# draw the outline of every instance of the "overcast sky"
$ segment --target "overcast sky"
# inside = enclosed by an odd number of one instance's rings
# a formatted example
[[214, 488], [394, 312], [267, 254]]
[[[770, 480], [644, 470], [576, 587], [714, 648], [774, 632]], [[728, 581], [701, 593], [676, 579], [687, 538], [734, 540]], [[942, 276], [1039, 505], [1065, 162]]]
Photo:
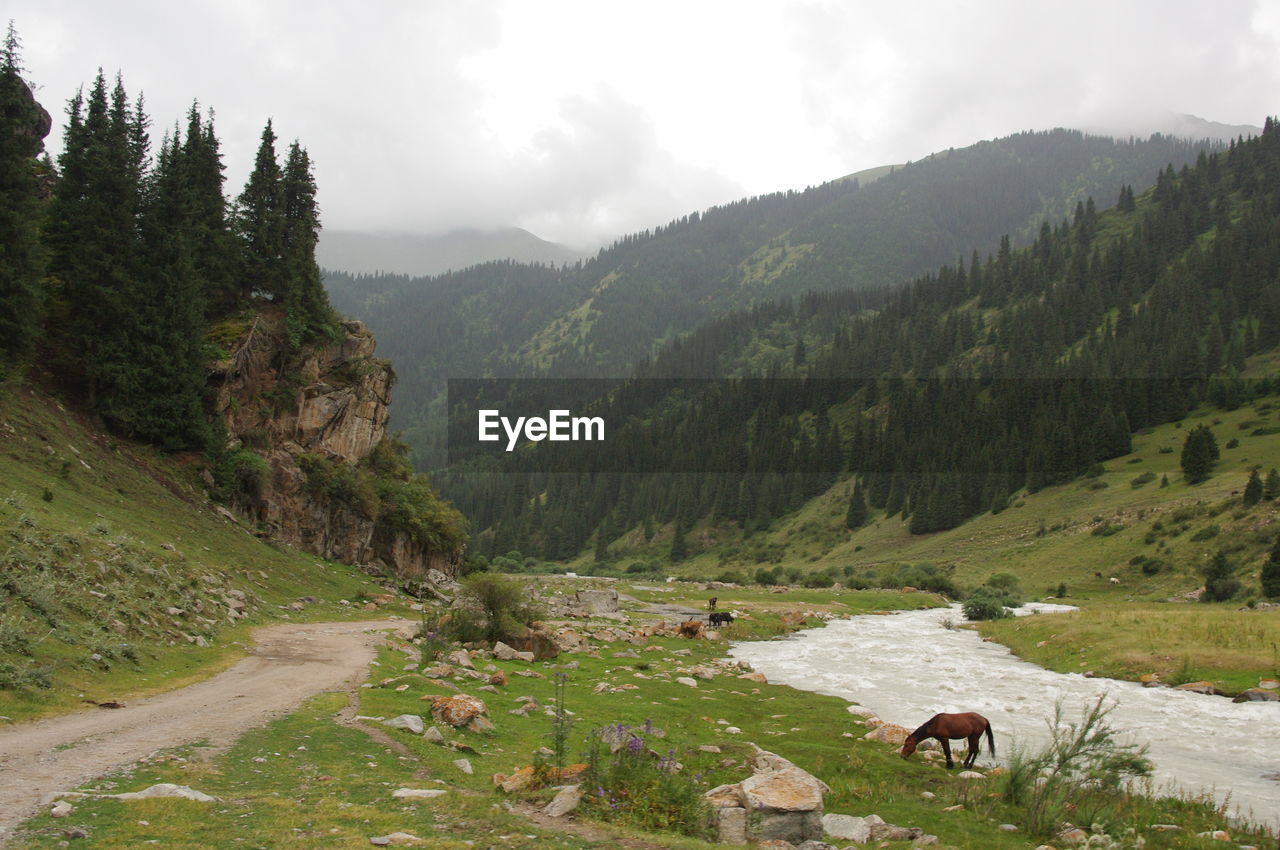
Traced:
[[297, 137], [313, 156], [326, 226], [356, 230], [436, 232], [456, 227], [522, 226], [547, 239], [584, 246], [739, 197], [819, 183], [851, 172], [1026, 129], [1072, 126], [1144, 129], [1162, 112], [1184, 112], [1231, 124], [1257, 124], [1280, 111], [1280, 2], [1109, 0], [1050, 4], [1011, 0], [856, 2], [546, 0], [340, 3], [317, 0], [220, 0], [202, 3], [10, 0], [4, 4], [22, 39], [24, 65], [58, 126], [46, 144], [57, 152], [66, 102], [97, 70], [122, 71], [129, 94], [143, 93], [158, 136], [196, 99], [215, 110], [233, 197], [244, 183], [263, 123], [271, 116], [283, 146]]

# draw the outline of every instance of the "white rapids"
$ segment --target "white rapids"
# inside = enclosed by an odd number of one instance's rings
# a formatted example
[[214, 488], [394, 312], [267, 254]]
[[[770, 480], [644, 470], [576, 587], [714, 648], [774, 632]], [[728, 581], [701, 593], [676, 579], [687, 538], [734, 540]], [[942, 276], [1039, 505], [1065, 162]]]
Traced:
[[[1007, 754], [1014, 745], [1037, 748], [1049, 740], [1048, 727], [1056, 701], [1062, 700], [1066, 722], [1078, 721], [1082, 709], [1102, 696], [1114, 707], [1107, 720], [1129, 742], [1148, 745], [1157, 791], [1207, 792], [1220, 802], [1228, 802], [1235, 816], [1275, 826], [1280, 823], [1280, 766], [1274, 751], [1275, 731], [1280, 728], [1280, 702], [1233, 703], [1227, 699], [1109, 679], [1055, 673], [1018, 658], [1002, 645], [984, 641], [973, 630], [945, 628], [946, 621], [965, 622], [958, 606], [885, 615], [862, 615], [799, 632], [785, 640], [736, 643], [729, 654], [748, 662], [772, 682], [847, 699], [875, 711], [882, 719], [913, 729], [937, 712], [977, 711], [991, 720], [998, 754]], [[1067, 606], [1033, 604], [1018, 610], [1023, 614], [1043, 614], [1072, 610]]]

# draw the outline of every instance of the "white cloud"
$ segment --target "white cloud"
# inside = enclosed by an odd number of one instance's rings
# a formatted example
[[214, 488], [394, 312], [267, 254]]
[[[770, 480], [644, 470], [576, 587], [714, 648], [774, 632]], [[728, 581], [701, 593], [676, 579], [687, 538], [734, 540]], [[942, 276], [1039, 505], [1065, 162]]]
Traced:
[[1280, 90], [1280, 14], [1270, 2], [1207, 4], [1185, 0], [1086, 1], [1055, 7], [1012, 0], [940, 0], [932, 3], [790, 2], [541, 0], [537, 2], [388, 2], [370, 6], [333, 2], [231, 0], [198, 4], [10, 0], [31, 78], [44, 85], [39, 97], [59, 121], [65, 101], [101, 67], [122, 70], [130, 92], [144, 91], [159, 132], [183, 114], [193, 97], [215, 109], [228, 163], [229, 193], [236, 193], [247, 172], [262, 124], [269, 115], [285, 143], [298, 137], [314, 157], [326, 224], [344, 228], [424, 230], [521, 224], [546, 237], [580, 243], [648, 226], [744, 194], [803, 187], [856, 170], [1016, 131], [1061, 125], [1140, 126], [1147, 116], [1174, 110], [1230, 123], [1260, 123]]

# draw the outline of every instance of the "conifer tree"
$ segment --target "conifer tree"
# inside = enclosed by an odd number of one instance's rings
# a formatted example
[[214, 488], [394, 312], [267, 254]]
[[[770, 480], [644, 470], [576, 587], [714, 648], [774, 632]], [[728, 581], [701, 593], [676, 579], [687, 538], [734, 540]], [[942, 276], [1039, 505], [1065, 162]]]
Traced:
[[1267, 474], [1264, 483], [1264, 489], [1263, 496], [1265, 500], [1270, 501], [1275, 500], [1280, 494], [1280, 471], [1273, 467]]
[[1234, 574], [1234, 569], [1228, 560], [1224, 551], [1219, 550], [1202, 569], [1205, 582], [1205, 588], [1200, 598], [1201, 602], [1216, 602], [1227, 601], [1237, 595], [1241, 588], [1241, 584]]
[[846, 515], [845, 524], [848, 529], [858, 529], [865, 525], [868, 519], [868, 510], [860, 479], [855, 484]]
[[4, 377], [5, 365], [30, 355], [37, 333], [41, 302], [40, 282], [42, 266], [38, 227], [40, 201], [37, 158], [43, 149], [43, 139], [49, 129], [49, 116], [37, 102], [23, 77], [18, 52], [20, 44], [11, 21], [0, 54], [0, 378]]
[[244, 283], [240, 293], [242, 298], [260, 296], [279, 301], [284, 297], [283, 286], [286, 276], [283, 266], [285, 230], [283, 186], [275, 148], [276, 137], [269, 119], [262, 133], [253, 169], [236, 206], [236, 222], [241, 244]]
[[320, 227], [315, 184], [309, 156], [296, 140], [290, 146], [283, 174], [281, 191], [284, 218], [283, 269], [285, 276], [283, 298], [287, 313], [287, 326], [290, 340], [294, 347], [326, 335], [333, 336], [337, 318], [329, 304], [315, 256]]
[[50, 269], [61, 288], [63, 320], [60, 327], [63, 351], [70, 356], [72, 368], [82, 379], [89, 406], [112, 421], [126, 413], [115, 408], [137, 380], [132, 361], [139, 300], [135, 285], [139, 264], [138, 214], [146, 152], [146, 118], [141, 109], [131, 110], [120, 78], [108, 97], [105, 75], [99, 70], [86, 105], [78, 94], [71, 102], [60, 163], [61, 174], [49, 216], [46, 238], [50, 251]]
[[669, 559], [673, 562], [679, 562], [684, 560], [687, 555], [687, 544], [685, 538], [685, 528], [682, 520], [677, 519], [675, 523], [672, 541], [669, 552]]
[[1181, 456], [1181, 465], [1187, 482], [1194, 484], [1206, 480], [1220, 453], [1214, 435], [1207, 425], [1201, 424], [1187, 434]]
[[1242, 502], [1245, 507], [1252, 507], [1262, 500], [1264, 492], [1264, 487], [1263, 482], [1258, 472], [1256, 467], [1251, 472], [1243, 493]]
[[1272, 548], [1268, 559], [1263, 565], [1260, 578], [1262, 594], [1268, 598], [1280, 598], [1280, 537]]

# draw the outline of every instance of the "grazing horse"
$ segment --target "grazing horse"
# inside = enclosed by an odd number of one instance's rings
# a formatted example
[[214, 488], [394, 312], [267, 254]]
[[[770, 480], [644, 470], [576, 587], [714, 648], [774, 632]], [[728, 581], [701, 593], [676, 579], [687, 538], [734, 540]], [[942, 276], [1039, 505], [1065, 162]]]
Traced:
[[980, 751], [981, 737], [985, 733], [991, 755], [995, 755], [993, 735], [989, 721], [978, 713], [969, 712], [957, 714], [938, 713], [907, 737], [900, 753], [904, 759], [911, 755], [922, 741], [934, 737], [940, 742], [946, 758], [947, 769], [954, 767], [949, 740], [968, 738], [968, 751], [962, 764], [964, 768], [972, 768]]

